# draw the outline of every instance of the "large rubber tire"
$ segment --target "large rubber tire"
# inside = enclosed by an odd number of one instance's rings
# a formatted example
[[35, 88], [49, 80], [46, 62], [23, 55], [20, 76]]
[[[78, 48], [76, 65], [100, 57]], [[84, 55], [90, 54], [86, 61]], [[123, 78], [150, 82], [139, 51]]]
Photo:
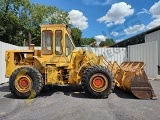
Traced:
[[[92, 66], [86, 69], [82, 78], [82, 86], [85, 92], [89, 97], [94, 98], [108, 98], [108, 96], [113, 90], [115, 86], [114, 80], [112, 76], [112, 72], [111, 74], [110, 70], [103, 66]], [[97, 79], [95, 78], [101, 79], [104, 84], [105, 85], [101, 87], [96, 89], [96, 87], [94, 88], [92, 82], [93, 84], [93, 79]]]
[[[11, 93], [18, 98], [25, 99], [30, 98], [34, 98], [39, 95], [39, 94], [41, 91], [43, 87], [43, 78], [41, 73], [36, 68], [32, 67], [21, 67], [17, 69], [12, 73], [12, 74], [9, 79], [9, 87], [11, 91]], [[22, 76], [26, 77], [27, 75], [27, 78], [30, 78], [30, 89], [26, 91], [21, 90], [17, 89], [17, 86], [18, 82], [16, 81], [20, 80], [18, 78], [22, 79], [21, 78]]]

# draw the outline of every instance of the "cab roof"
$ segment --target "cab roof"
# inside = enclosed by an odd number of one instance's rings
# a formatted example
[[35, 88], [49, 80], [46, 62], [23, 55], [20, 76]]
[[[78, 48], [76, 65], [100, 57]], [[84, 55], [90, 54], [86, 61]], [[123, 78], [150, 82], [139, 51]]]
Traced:
[[44, 28], [49, 27], [66, 27], [66, 25], [64, 24], [43, 24], [39, 26], [42, 28], [43, 28], [46, 27]]

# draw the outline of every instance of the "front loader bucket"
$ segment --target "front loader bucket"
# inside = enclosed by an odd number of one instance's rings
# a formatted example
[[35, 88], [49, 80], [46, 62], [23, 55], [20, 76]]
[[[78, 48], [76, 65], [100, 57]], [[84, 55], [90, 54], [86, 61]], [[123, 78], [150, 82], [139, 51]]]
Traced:
[[148, 78], [144, 70], [144, 62], [123, 62], [119, 67], [117, 63], [117, 68], [115, 64], [112, 65], [112, 72], [113, 70], [115, 71], [116, 69], [116, 72], [113, 72], [115, 77], [115, 82], [117, 86], [125, 90], [126, 91], [132, 92], [137, 98], [142, 99], [157, 99], [157, 96], [155, 95], [151, 85], [148, 80]]
[[145, 73], [142, 75], [137, 76], [132, 80], [131, 85], [131, 91], [137, 98], [142, 99], [157, 99], [157, 96], [155, 95], [151, 85], [149, 82], [147, 76], [146, 78], [144, 77]]

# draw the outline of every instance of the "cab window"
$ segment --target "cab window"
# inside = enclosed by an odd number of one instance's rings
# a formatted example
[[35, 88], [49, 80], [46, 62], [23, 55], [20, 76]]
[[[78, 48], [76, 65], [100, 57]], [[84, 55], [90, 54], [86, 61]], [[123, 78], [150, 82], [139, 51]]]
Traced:
[[66, 41], [66, 56], [68, 56], [74, 49], [74, 47], [70, 39], [70, 38], [66, 33], [65, 37]]
[[51, 55], [53, 52], [52, 44], [52, 40], [53, 36], [52, 38], [53, 35], [51, 30], [44, 30], [46, 31], [42, 31], [42, 54], [47, 55]]
[[61, 55], [62, 53], [62, 42], [61, 44], [62, 40], [62, 30], [56, 30], [55, 33], [55, 49], [56, 47], [55, 51], [56, 55]]

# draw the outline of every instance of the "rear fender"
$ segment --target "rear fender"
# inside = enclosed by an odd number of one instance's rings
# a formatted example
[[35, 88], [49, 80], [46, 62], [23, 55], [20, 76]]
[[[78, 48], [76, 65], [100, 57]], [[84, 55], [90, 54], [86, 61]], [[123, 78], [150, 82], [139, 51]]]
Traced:
[[45, 64], [44, 64], [42, 59], [36, 56], [33, 56], [34, 60], [34, 67], [37, 68], [43, 75], [45, 72]]

